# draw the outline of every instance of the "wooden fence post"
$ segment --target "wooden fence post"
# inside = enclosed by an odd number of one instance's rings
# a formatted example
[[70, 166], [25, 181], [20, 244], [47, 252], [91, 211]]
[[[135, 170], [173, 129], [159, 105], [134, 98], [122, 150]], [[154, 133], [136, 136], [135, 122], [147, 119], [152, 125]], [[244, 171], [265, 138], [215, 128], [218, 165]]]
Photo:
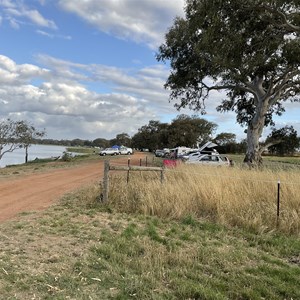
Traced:
[[103, 202], [108, 202], [109, 190], [109, 173], [110, 165], [109, 160], [105, 160], [104, 165], [104, 169], [103, 186]]
[[164, 181], [164, 168], [162, 168], [161, 173], [161, 183], [165, 182]]

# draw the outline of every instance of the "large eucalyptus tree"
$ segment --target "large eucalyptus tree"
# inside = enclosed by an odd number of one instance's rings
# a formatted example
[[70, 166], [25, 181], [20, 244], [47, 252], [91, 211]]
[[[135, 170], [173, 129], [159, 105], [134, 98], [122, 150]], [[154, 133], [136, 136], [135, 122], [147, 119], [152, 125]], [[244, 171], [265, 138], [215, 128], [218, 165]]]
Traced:
[[300, 0], [285, 1], [281, 0], [186, 0], [185, 13], [185, 18], [177, 17], [166, 35], [165, 43], [160, 46], [157, 56], [158, 61], [170, 61], [171, 72], [166, 83], [165, 87], [171, 90], [170, 99], [176, 101], [175, 105], [178, 109], [187, 106], [197, 111], [205, 112], [204, 102], [213, 90], [224, 90], [227, 96], [217, 108], [220, 111], [235, 111], [238, 124], [247, 125], [247, 150], [244, 162], [255, 164], [261, 162], [261, 151], [259, 141], [265, 126], [273, 123], [273, 114], [281, 115], [284, 111], [284, 102], [288, 100], [297, 101], [300, 90]]

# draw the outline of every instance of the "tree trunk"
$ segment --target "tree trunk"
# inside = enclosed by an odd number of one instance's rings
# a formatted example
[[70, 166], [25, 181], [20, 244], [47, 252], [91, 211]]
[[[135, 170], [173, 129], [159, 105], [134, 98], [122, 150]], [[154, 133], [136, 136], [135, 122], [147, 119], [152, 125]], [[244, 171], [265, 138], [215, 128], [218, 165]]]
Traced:
[[268, 100], [265, 98], [258, 99], [258, 104], [256, 108], [256, 113], [252, 120], [249, 124], [247, 130], [247, 151], [244, 160], [245, 163], [252, 167], [259, 166], [262, 164], [262, 158], [260, 149], [259, 140], [262, 134], [265, 124], [265, 116], [269, 108], [268, 104]]
[[262, 159], [259, 144], [259, 138], [261, 137], [262, 129], [258, 128], [253, 128], [250, 123], [248, 127], [247, 132], [247, 149], [244, 161], [246, 163], [250, 166], [258, 166], [262, 164]]
[[25, 146], [25, 163], [29, 162], [28, 161], [28, 146]]

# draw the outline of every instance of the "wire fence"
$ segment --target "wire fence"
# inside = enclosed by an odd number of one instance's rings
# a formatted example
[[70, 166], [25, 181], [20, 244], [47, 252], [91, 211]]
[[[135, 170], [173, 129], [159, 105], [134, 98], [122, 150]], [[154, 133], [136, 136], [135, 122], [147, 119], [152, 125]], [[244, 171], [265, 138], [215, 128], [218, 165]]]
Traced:
[[[283, 172], [274, 170], [266, 173], [266, 175], [261, 170], [256, 172], [247, 168], [241, 168], [236, 165], [232, 167], [208, 168], [201, 165], [184, 165], [184, 163], [180, 163], [162, 167], [162, 160], [157, 160], [149, 157], [146, 159], [140, 159], [140, 160], [129, 158], [127, 163], [114, 160], [111, 161], [110, 166], [111, 170], [122, 170], [127, 171], [127, 185], [129, 182], [129, 175], [131, 171], [141, 171], [137, 176], [132, 178], [138, 178], [137, 182], [141, 189], [145, 188], [146, 180], [151, 184], [152, 180], [160, 180], [163, 185], [172, 184], [184, 181], [186, 178], [186, 183], [184, 188], [189, 189], [189, 179], [193, 182], [199, 180], [199, 189], [206, 185], [210, 185], [213, 182], [219, 182], [223, 189], [229, 193], [234, 192], [233, 189], [226, 190], [224, 183], [234, 183], [238, 190], [240, 186], [247, 186], [246, 183], [252, 184], [246, 188], [253, 194], [259, 189], [263, 190], [255, 195], [249, 195], [249, 199], [252, 197], [254, 201], [261, 199], [267, 200], [271, 207], [275, 206], [273, 215], [276, 219], [277, 226], [284, 218], [286, 222], [287, 204], [293, 202], [295, 213], [300, 209], [300, 195], [298, 187], [300, 187], [300, 171], [298, 176], [297, 168], [292, 172], [285, 170]], [[161, 176], [157, 175], [142, 176], [142, 169], [130, 169], [133, 165], [143, 167], [141, 166], [153, 167], [153, 171], [160, 172]], [[292, 176], [284, 177], [284, 174], [297, 174]], [[274, 178], [263, 178], [263, 176], [272, 176]], [[214, 186], [212, 184], [212, 194]], [[146, 187], [145, 194], [148, 189]], [[158, 165], [162, 168], [157, 168]], [[165, 188], [162, 186], [161, 190]]]

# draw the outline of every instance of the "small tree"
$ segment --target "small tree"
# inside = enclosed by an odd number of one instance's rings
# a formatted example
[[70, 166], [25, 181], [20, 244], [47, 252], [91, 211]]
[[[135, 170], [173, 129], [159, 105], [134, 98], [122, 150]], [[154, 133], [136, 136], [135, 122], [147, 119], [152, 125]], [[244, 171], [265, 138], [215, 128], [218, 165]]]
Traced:
[[19, 138], [17, 128], [16, 122], [13, 121], [9, 119], [5, 120], [0, 121], [0, 161], [6, 153], [12, 152], [16, 149], [21, 147], [20, 143], [17, 142]]
[[218, 145], [218, 151], [221, 153], [236, 153], [237, 151], [238, 146], [236, 142], [236, 135], [232, 133], [224, 132], [223, 132], [219, 134], [212, 140]]
[[25, 150], [25, 163], [29, 162], [28, 161], [28, 148], [34, 143], [35, 139], [42, 138], [45, 134], [45, 130], [40, 131], [35, 128], [32, 124], [26, 121], [18, 121], [17, 124], [17, 129], [19, 137], [19, 142], [20, 140], [21, 145]]
[[12, 152], [17, 149], [21, 148], [25, 148], [25, 163], [29, 162], [28, 161], [28, 147], [33, 143], [36, 138], [40, 138], [45, 135], [45, 131], [39, 131], [32, 125], [26, 121], [15, 121], [9, 119], [0, 121], [0, 161], [6, 153]]
[[284, 127], [279, 129], [273, 128], [272, 132], [269, 134], [266, 140], [266, 143], [273, 143], [273, 145], [269, 146], [268, 150], [269, 148], [270, 153], [280, 155], [293, 155], [295, 152], [300, 146], [300, 139], [297, 135], [297, 131], [292, 127], [294, 126], [286, 126]]

